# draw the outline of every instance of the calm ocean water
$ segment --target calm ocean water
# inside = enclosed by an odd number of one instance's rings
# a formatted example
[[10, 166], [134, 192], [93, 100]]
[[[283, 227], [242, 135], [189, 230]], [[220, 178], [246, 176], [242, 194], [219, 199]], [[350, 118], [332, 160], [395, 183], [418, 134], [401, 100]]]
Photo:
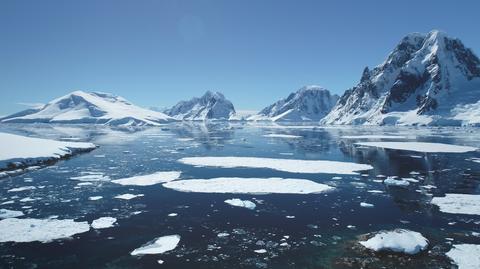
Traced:
[[[452, 193], [480, 194], [480, 164], [470, 159], [480, 157], [480, 152], [458, 153], [427, 153], [360, 147], [354, 143], [361, 141], [392, 141], [388, 139], [346, 139], [341, 136], [374, 135], [399, 135], [407, 137], [393, 141], [411, 141], [433, 142], [480, 147], [480, 130], [456, 128], [340, 127], [227, 124], [188, 124], [184, 123], [137, 130], [71, 126], [34, 126], [4, 125], [0, 130], [48, 138], [89, 141], [100, 145], [98, 149], [32, 172], [0, 179], [0, 202], [15, 201], [0, 208], [23, 211], [28, 218], [44, 218], [56, 216], [60, 219], [72, 219], [89, 222], [100, 217], [112, 216], [118, 219], [115, 227], [78, 234], [69, 239], [43, 243], [0, 243], [0, 268], [360, 268], [440, 268], [450, 268], [451, 263], [444, 255], [454, 242], [480, 244], [480, 216], [441, 213], [431, 202], [432, 197]], [[252, 195], [195, 193], [180, 192], [165, 188], [160, 184], [149, 186], [123, 186], [106, 181], [92, 181], [90, 185], [78, 186], [79, 181], [70, 178], [93, 174], [114, 179], [153, 173], [158, 171], [182, 171], [182, 179], [226, 177], [274, 177], [307, 179], [335, 187], [334, 191], [310, 195], [287, 194]], [[289, 173], [267, 169], [196, 167], [180, 163], [177, 159], [193, 156], [240, 156], [311, 160], [331, 160], [370, 164], [375, 168], [355, 175]], [[428, 251], [412, 256], [369, 252], [356, 242], [368, 233], [395, 228], [406, 228], [422, 233], [430, 242]], [[131, 256], [130, 252], [155, 238], [176, 233], [181, 236], [180, 244], [172, 251], [159, 255]], [[382, 175], [417, 179], [406, 188], [388, 187], [382, 183]], [[247, 199], [258, 203], [255, 210], [229, 206], [223, 201], [231, 198]], [[127, 193], [145, 195], [131, 200], [114, 199], [114, 196]], [[302, 138], [275, 138], [263, 136], [271, 133], [294, 135]], [[36, 186], [34, 190], [12, 193], [7, 190], [24, 186]], [[372, 203], [374, 208], [359, 207], [361, 202]], [[103, 196], [101, 200], [89, 201], [91, 196]], [[34, 201], [20, 202], [24, 197], [31, 197]], [[229, 233], [227, 237], [217, 237], [218, 233]], [[259, 249], [266, 249], [267, 253], [255, 253]], [[179, 214], [170, 218], [169, 213]]]

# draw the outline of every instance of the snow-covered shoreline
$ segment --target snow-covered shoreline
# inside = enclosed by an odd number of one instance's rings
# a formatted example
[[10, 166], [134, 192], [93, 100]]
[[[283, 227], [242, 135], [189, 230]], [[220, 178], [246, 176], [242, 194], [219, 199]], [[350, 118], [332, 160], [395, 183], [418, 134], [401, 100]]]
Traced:
[[47, 139], [35, 138], [5, 133], [0, 133], [0, 171], [5, 170], [23, 169], [31, 166], [35, 166], [57, 161], [61, 159], [70, 157], [76, 154], [90, 151], [98, 147], [95, 144], [82, 142], [73, 142], [59, 141]]

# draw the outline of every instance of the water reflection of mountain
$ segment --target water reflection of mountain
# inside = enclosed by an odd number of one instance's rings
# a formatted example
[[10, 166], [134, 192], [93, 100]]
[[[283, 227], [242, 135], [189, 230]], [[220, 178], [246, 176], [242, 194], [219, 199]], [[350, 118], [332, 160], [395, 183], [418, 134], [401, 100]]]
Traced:
[[218, 146], [222, 146], [233, 139], [236, 127], [227, 122], [183, 122], [181, 123], [171, 124], [167, 126], [169, 132], [173, 133], [177, 138], [190, 138], [199, 143], [208, 149], [214, 147]]
[[374, 168], [373, 175], [397, 176], [400, 178], [414, 178], [420, 182], [411, 182], [407, 188], [391, 187], [387, 187], [387, 191], [399, 208], [406, 211], [421, 211], [427, 214], [431, 214], [433, 208], [430, 203], [432, 196], [442, 196], [446, 193], [478, 193], [480, 186], [480, 171], [478, 166], [465, 160], [469, 154], [454, 154], [424, 153], [359, 146], [354, 144], [354, 141], [344, 139], [337, 142], [342, 153], [351, 157], [357, 162], [371, 164]]

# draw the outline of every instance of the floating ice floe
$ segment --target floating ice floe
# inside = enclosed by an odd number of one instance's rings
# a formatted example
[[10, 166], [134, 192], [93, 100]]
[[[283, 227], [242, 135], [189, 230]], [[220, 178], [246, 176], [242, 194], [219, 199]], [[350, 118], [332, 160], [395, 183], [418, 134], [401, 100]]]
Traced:
[[306, 194], [319, 193], [335, 189], [327, 185], [314, 182], [309, 180], [301, 179], [275, 178], [251, 178], [223, 177], [225, 178], [201, 179], [195, 179], [174, 181], [162, 184], [164, 187], [184, 192], [217, 193], [259, 194], [268, 194], [272, 193], [287, 194]]
[[347, 139], [404, 139], [408, 138], [406, 136], [388, 135], [356, 135], [351, 136], [343, 136], [340, 138]]
[[232, 198], [234, 199], [230, 199], [223, 201], [231, 206], [242, 207], [253, 210], [254, 208], [255, 210], [256, 205], [254, 202], [247, 200], [243, 200], [236, 198]]
[[258, 249], [253, 251], [258, 254], [263, 254], [267, 253], [267, 250], [265, 249]]
[[111, 182], [122, 185], [148, 186], [157, 184], [162, 183], [164, 183], [175, 180], [179, 178], [181, 174], [181, 172], [177, 171], [170, 171], [168, 172], [157, 172], [152, 174], [137, 176], [132, 177], [113, 180]]
[[76, 153], [96, 149], [95, 145], [91, 143], [73, 142], [57, 141], [53, 140], [36, 138], [4, 133], [0, 133], [0, 169], [7, 168], [9, 164], [15, 163], [19, 163], [30, 166], [39, 164], [39, 163], [50, 160], [54, 160], [70, 156]]
[[363, 202], [361, 202], [360, 205], [362, 207], [369, 208], [373, 208], [374, 206], [374, 205], [369, 203]]
[[293, 135], [283, 134], [266, 134], [268, 135], [263, 135], [264, 137], [273, 138], [302, 138], [302, 136]]
[[13, 218], [19, 217], [24, 215], [24, 213], [20, 211], [11, 210], [5, 209], [0, 209], [0, 219]]
[[174, 217], [178, 216], [178, 213], [170, 213], [166, 216], [170, 217]]
[[142, 194], [121, 194], [123, 195], [118, 195], [114, 197], [114, 198], [126, 200], [130, 200], [135, 198], [145, 196]]
[[92, 196], [88, 198], [88, 200], [95, 201], [99, 200], [103, 198], [103, 196]]
[[397, 179], [390, 177], [389, 177], [383, 181], [384, 184], [388, 186], [392, 186], [405, 187], [410, 185], [409, 181], [401, 179]]
[[239, 167], [252, 168], [266, 168], [281, 171], [295, 173], [319, 173], [342, 174], [350, 174], [352, 175], [359, 174], [355, 171], [361, 171], [373, 169], [371, 165], [347, 162], [343, 162], [323, 160], [309, 160], [287, 159], [266, 158], [250, 157], [188, 157], [178, 160], [182, 163], [197, 166], [205, 166], [227, 168], [235, 168]]
[[117, 221], [117, 219], [113, 217], [103, 217], [93, 220], [92, 225], [91, 223], [92, 228], [97, 229], [103, 229], [113, 227], [114, 225]]
[[447, 257], [454, 261], [454, 262], [458, 267], [458, 269], [478, 269], [480, 266], [480, 245], [470, 244], [454, 244], [452, 249], [446, 253]]
[[83, 233], [90, 230], [90, 225], [86, 222], [76, 222], [71, 219], [65, 219], [61, 220], [57, 219], [28, 219], [9, 218], [0, 220], [0, 242], [31, 242], [36, 241], [45, 242], [49, 242], [53, 240], [67, 238], [77, 234]]
[[443, 197], [434, 197], [431, 202], [439, 207], [440, 211], [445, 213], [460, 214], [476, 215], [480, 215], [480, 195], [464, 194], [456, 194], [448, 193]]
[[30, 190], [34, 190], [37, 188], [34, 186], [22, 186], [24, 187], [13, 188], [8, 190], [7, 192], [18, 192]]
[[374, 236], [366, 241], [360, 241], [359, 243], [365, 247], [374, 251], [390, 251], [408, 254], [416, 254], [426, 249], [428, 245], [428, 240], [424, 237], [420, 233], [408, 230], [401, 229], [397, 229], [392, 231], [383, 231], [378, 233]]
[[157, 238], [141, 247], [136, 249], [131, 252], [131, 255], [136, 256], [136, 255], [159, 254], [166, 253], [164, 252], [170, 251], [176, 248], [179, 242], [181, 237], [178, 235], [167, 235], [169, 236], [165, 236]]
[[373, 147], [377, 147], [391, 149], [411, 151], [431, 153], [464, 153], [474, 151], [478, 148], [467, 146], [462, 146], [440, 143], [416, 142], [362, 142], [360, 143], [355, 143], [356, 145]]
[[109, 176], [105, 176], [103, 173], [99, 172], [82, 172], [82, 174], [86, 174], [85, 175], [73, 177], [70, 177], [70, 179], [75, 180], [87, 182], [102, 181], [110, 181], [110, 177]]

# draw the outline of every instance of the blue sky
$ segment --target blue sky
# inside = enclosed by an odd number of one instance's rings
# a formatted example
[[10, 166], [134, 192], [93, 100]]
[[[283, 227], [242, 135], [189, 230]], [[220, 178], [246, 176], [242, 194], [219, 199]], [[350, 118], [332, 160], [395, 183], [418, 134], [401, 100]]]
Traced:
[[288, 1], [278, 0], [210, 1], [206, 0], [178, 1], [127, 1], [121, 0], [43, 1], [2, 0], [0, 7], [0, 116], [26, 108], [18, 103], [43, 103], [76, 89], [109, 92], [123, 96], [137, 105], [162, 107], [174, 105], [177, 101], [200, 95], [207, 90], [218, 90], [224, 93], [238, 109], [260, 109], [304, 85], [316, 84], [321, 85], [338, 94], [357, 83], [365, 66], [374, 66], [380, 63], [404, 35], [411, 32], [427, 32], [433, 29], [439, 29], [459, 38], [478, 55], [480, 51], [480, 36], [478, 18], [480, 1], [343, 1]]

